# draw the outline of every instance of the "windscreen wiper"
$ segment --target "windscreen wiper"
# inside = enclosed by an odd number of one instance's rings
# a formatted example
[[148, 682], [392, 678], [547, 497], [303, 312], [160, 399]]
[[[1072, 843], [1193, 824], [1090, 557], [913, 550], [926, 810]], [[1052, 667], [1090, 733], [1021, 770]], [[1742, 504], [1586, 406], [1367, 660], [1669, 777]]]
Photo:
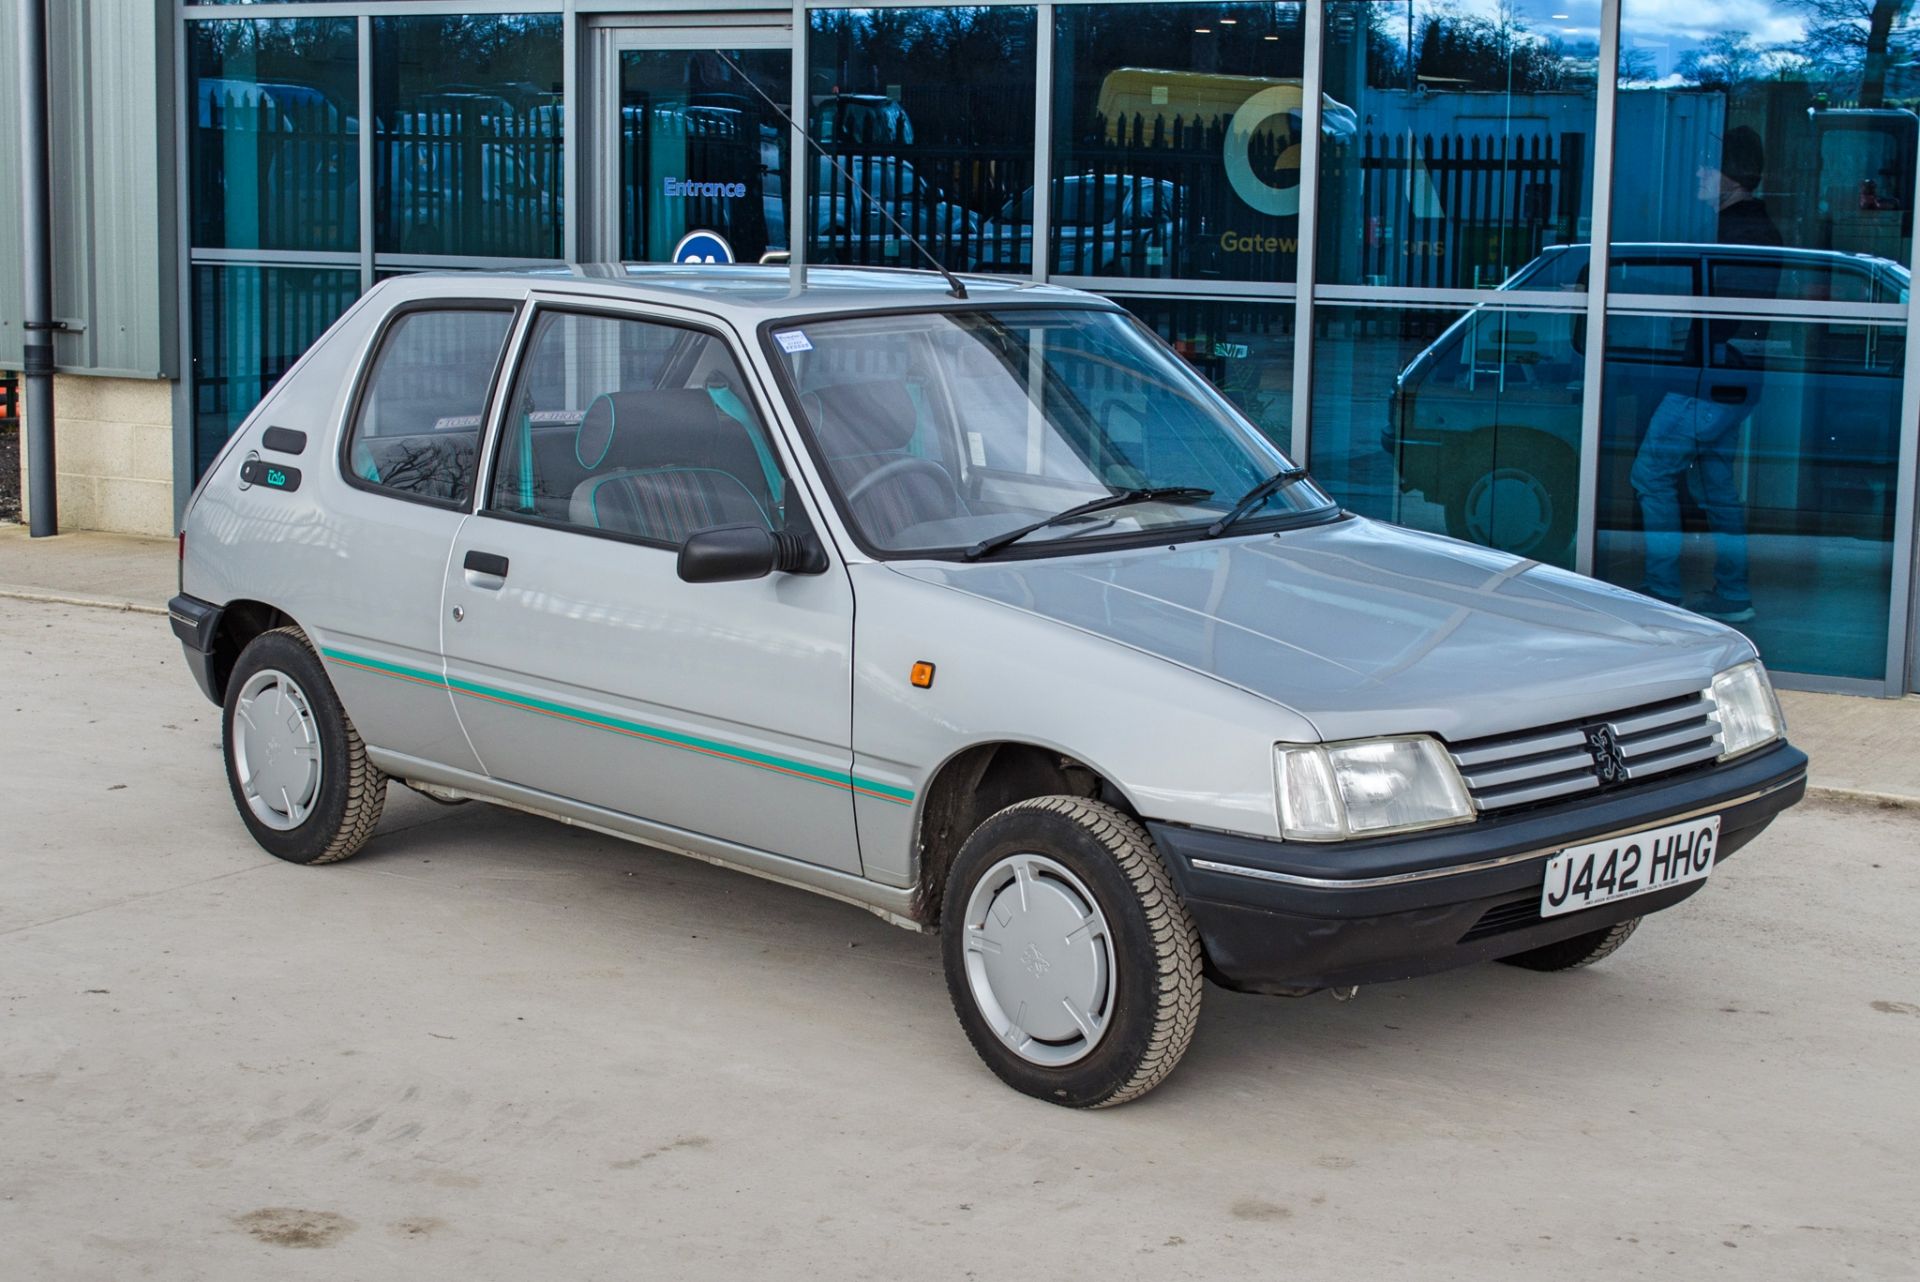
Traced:
[[1307, 469], [1300, 467], [1289, 467], [1276, 472], [1252, 488], [1225, 513], [1206, 529], [1205, 536], [1209, 538], [1218, 537], [1231, 525], [1261, 505], [1269, 498], [1290, 485], [1307, 477]]
[[1211, 497], [1213, 490], [1194, 487], [1161, 487], [1123, 490], [1070, 508], [1022, 527], [979, 541], [964, 552], [965, 559], [975, 560], [1014, 543], [1034, 532], [1087, 515], [1123, 506], [1152, 501], [1195, 502]]

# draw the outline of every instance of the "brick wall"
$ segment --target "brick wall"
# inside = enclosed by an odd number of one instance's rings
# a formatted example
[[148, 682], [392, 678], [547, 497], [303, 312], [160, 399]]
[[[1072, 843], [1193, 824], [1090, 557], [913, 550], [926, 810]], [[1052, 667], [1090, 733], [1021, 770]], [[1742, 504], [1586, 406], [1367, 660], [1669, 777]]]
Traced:
[[[161, 536], [173, 533], [173, 385], [170, 381], [56, 375], [54, 388], [56, 465], [60, 531], [95, 530]], [[27, 460], [22, 458], [22, 475], [26, 474]]]

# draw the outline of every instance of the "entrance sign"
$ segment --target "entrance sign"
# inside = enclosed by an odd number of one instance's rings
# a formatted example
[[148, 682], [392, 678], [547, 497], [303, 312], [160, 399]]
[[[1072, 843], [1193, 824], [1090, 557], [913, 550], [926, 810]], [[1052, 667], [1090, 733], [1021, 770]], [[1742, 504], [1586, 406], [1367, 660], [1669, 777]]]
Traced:
[[684, 235], [674, 249], [670, 260], [675, 263], [730, 264], [736, 261], [730, 244], [718, 233], [703, 229], [697, 229]]

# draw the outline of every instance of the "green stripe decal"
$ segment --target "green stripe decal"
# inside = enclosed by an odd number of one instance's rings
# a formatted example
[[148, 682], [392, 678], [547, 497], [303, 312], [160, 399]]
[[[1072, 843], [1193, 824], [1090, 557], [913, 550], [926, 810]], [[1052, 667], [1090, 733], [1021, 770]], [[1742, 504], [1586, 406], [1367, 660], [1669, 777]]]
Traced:
[[434, 685], [458, 693], [616, 733], [624, 734], [675, 747], [794, 776], [811, 782], [852, 791], [899, 804], [911, 804], [915, 795], [911, 790], [739, 746], [706, 739], [492, 687], [334, 649], [322, 647], [322, 654], [332, 661], [388, 677]]

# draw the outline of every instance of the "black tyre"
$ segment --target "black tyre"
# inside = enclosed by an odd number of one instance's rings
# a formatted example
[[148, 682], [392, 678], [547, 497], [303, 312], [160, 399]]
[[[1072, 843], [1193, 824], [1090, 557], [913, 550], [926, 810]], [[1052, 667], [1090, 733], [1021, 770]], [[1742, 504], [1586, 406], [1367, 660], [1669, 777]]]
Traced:
[[1502, 963], [1540, 972], [1557, 972], [1588, 966], [1607, 957], [1620, 948], [1638, 927], [1641, 918], [1633, 918], [1608, 927], [1499, 959]]
[[297, 864], [322, 864], [344, 859], [358, 851], [374, 830], [384, 806], [387, 779], [368, 760], [361, 739], [343, 709], [309, 640], [295, 627], [264, 632], [245, 647], [228, 681], [223, 711], [223, 753], [234, 802], [253, 837], [268, 853]]
[[1202, 961], [1198, 935], [1148, 834], [1137, 822], [1110, 806], [1075, 796], [1050, 796], [1015, 804], [988, 818], [964, 844], [950, 872], [943, 907], [943, 956], [951, 1000], [969, 1039], [987, 1066], [1015, 1090], [1062, 1106], [1090, 1108], [1120, 1104], [1151, 1090], [1171, 1072], [1191, 1042], [1201, 1007]]
[[1450, 470], [1444, 500], [1447, 531], [1454, 537], [1531, 558], [1551, 561], [1565, 552], [1575, 535], [1577, 516], [1577, 472], [1573, 455], [1561, 446], [1536, 438], [1495, 442], [1490, 465], [1483, 449], [1468, 449], [1458, 456]]

